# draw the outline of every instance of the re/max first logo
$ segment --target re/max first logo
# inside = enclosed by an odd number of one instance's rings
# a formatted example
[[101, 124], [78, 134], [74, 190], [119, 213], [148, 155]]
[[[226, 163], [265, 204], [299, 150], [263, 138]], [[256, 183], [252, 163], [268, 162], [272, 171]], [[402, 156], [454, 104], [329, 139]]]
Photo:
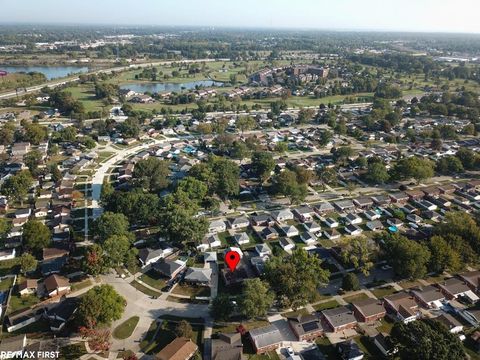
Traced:
[[0, 359], [9, 359], [13, 358], [30, 359], [44, 358], [45, 359], [55, 359], [59, 358], [59, 351], [0, 351]]

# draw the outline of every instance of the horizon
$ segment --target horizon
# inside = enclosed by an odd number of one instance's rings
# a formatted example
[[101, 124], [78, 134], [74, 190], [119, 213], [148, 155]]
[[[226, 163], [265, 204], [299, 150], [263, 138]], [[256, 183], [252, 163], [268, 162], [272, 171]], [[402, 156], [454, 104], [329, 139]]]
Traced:
[[[401, 3], [392, 5], [380, 0], [366, 0], [361, 3], [350, 0], [342, 0], [335, 2], [302, 0], [292, 3], [287, 0], [266, 0], [258, 4], [253, 0], [245, 0], [241, 3], [226, 3], [219, 0], [207, 0], [201, 3], [189, 0], [177, 4], [169, 0], [159, 3], [154, 0], [139, 0], [133, 6], [125, 0], [105, 0], [100, 3], [93, 0], [85, 0], [81, 3], [56, 0], [25, 0], [3, 4], [3, 12], [9, 15], [9, 20], [0, 25], [85, 26], [100, 26], [204, 28], [317, 31], [354, 32], [430, 33], [480, 34], [480, 24], [476, 18], [480, 5], [474, 0], [457, 0], [456, 5], [460, 10], [452, 14], [451, 2], [447, 0], [406, 0]], [[460, 11], [464, 7], [468, 7], [470, 11]]]

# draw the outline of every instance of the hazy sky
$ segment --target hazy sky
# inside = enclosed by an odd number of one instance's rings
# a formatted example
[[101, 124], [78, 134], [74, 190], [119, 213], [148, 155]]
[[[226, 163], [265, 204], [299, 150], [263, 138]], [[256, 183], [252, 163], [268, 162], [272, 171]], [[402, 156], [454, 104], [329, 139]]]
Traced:
[[62, 23], [156, 25], [177, 25], [247, 27], [307, 28], [350, 30], [384, 30], [407, 31], [458, 32], [469, 32], [480, 33], [480, 0], [317, 0], [0, 0], [0, 23], [22, 22], [33, 23]]

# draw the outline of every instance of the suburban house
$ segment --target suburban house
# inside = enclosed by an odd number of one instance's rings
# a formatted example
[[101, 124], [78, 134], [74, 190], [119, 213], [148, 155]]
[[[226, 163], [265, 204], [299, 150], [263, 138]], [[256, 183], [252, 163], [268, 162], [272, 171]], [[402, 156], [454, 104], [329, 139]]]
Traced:
[[401, 292], [384, 297], [384, 305], [388, 313], [395, 315], [399, 321], [406, 323], [416, 320], [420, 316], [420, 312], [418, 310], [418, 305], [415, 300], [413, 296], [405, 292]]
[[284, 210], [280, 210], [271, 212], [271, 215], [273, 219], [280, 223], [283, 222], [294, 219], [294, 214], [288, 209], [282, 209]]
[[245, 358], [243, 351], [243, 345], [240, 333], [232, 333], [226, 334], [221, 332], [216, 339], [212, 339], [211, 344], [212, 351], [211, 354], [211, 360], [223, 360], [227, 359], [234, 360], [244, 360]]
[[386, 311], [381, 300], [369, 298], [370, 299], [359, 300], [352, 303], [353, 310], [355, 315], [359, 322], [371, 322], [376, 321], [382, 318], [386, 315]]
[[389, 358], [398, 351], [396, 348], [392, 347], [392, 346], [388, 340], [387, 342], [388, 335], [387, 335], [383, 333], [378, 333], [372, 338], [370, 339], [373, 339], [373, 344], [375, 345], [385, 358]]
[[255, 245], [255, 250], [258, 254], [260, 257], [271, 256], [272, 254], [272, 252], [270, 248], [267, 244], [261, 243], [263, 244], [259, 244]]
[[325, 236], [326, 237], [330, 240], [336, 240], [340, 238], [341, 236], [341, 234], [335, 229], [328, 229], [323, 232]]
[[176, 260], [162, 259], [161, 260], [153, 264], [153, 269], [159, 273], [171, 279], [175, 277], [182, 271], [186, 268], [186, 263], [180, 260]]
[[258, 214], [260, 215], [255, 215], [251, 217], [251, 219], [252, 225], [257, 226], [272, 226], [274, 225], [274, 221], [270, 215], [268, 214]]
[[210, 222], [208, 230], [208, 232], [212, 234], [226, 231], [226, 226], [225, 221], [221, 220], [215, 220], [211, 222]]
[[335, 219], [331, 218], [327, 218], [323, 220], [325, 221], [323, 222], [327, 225], [326, 226], [332, 229], [338, 227], [339, 225], [339, 224]]
[[357, 321], [352, 310], [345, 306], [341, 306], [336, 308], [322, 311], [322, 314], [330, 331], [335, 332], [339, 332], [348, 329], [355, 328]]
[[311, 221], [303, 223], [303, 226], [307, 232], [316, 233], [320, 231], [321, 231], [321, 227], [317, 222], [313, 221]]
[[273, 325], [268, 326], [255, 329], [249, 331], [249, 337], [256, 353], [259, 354], [274, 350], [280, 347], [283, 340], [282, 336], [279, 329]]
[[235, 230], [239, 229], [243, 229], [248, 227], [250, 223], [249, 219], [245, 216], [241, 216], [230, 220], [229, 222], [230, 228]]
[[313, 219], [314, 211], [313, 209], [308, 206], [300, 206], [302, 207], [298, 207], [293, 210], [293, 214], [302, 222], [310, 221]]
[[208, 268], [194, 268], [192, 267], [187, 269], [186, 273], [184, 278], [185, 282], [192, 284], [205, 286], [209, 286], [211, 281], [212, 273], [212, 269]]
[[462, 280], [469, 286], [472, 291], [478, 291], [480, 288], [480, 271], [471, 271], [459, 275]]
[[475, 302], [479, 300], [479, 298], [470, 288], [467, 283], [457, 278], [451, 278], [437, 284], [441, 291], [445, 296], [448, 300], [456, 299], [459, 297], [467, 297], [470, 301]]
[[342, 200], [334, 202], [335, 209], [336, 207], [339, 211], [344, 212], [355, 209], [355, 204], [350, 200]]
[[438, 287], [432, 286], [434, 285], [430, 285], [411, 290], [411, 292], [417, 302], [421, 305], [426, 308], [437, 308], [437, 309], [442, 307], [442, 302], [445, 298], [445, 297]]
[[375, 211], [371, 210], [368, 210], [363, 213], [366, 218], [371, 221], [375, 220], [380, 219], [381, 215]]
[[314, 206], [314, 211], [318, 213], [316, 214], [323, 215], [327, 213], [335, 210], [334, 206], [332, 205], [328, 202], [323, 202]]
[[366, 227], [371, 231], [375, 231], [382, 230], [384, 227], [383, 223], [379, 220], [374, 220], [366, 223]]
[[167, 345], [156, 355], [156, 359], [161, 360], [188, 360], [192, 358], [197, 351], [198, 347], [192, 340], [185, 338], [181, 337], [177, 337], [171, 342]]
[[350, 224], [350, 225], [345, 226], [344, 230], [345, 230], [347, 234], [354, 236], [356, 236], [360, 235], [363, 231], [359, 226]]
[[26, 280], [19, 284], [18, 287], [19, 294], [22, 296], [36, 294], [38, 289], [38, 280], [36, 279], [26, 279]]
[[344, 220], [347, 225], [348, 224], [355, 225], [360, 224], [362, 223], [362, 219], [358, 216], [356, 214], [350, 213], [344, 217]]
[[336, 346], [341, 359], [344, 360], [361, 360], [364, 358], [364, 354], [356, 342], [352, 339], [346, 341], [338, 343]]
[[243, 233], [235, 234], [233, 235], [234, 240], [239, 246], [248, 244], [250, 241], [250, 239], [247, 233], [245, 232], [241, 232]]
[[58, 303], [55, 307], [51, 308], [45, 313], [45, 317], [48, 319], [51, 331], [58, 331], [62, 330], [66, 323], [72, 318], [76, 311], [78, 305], [79, 299], [75, 297], [71, 297], [64, 300]]
[[315, 235], [310, 232], [303, 232], [300, 236], [300, 238], [305, 244], [310, 245], [314, 245], [317, 241], [317, 239]]
[[299, 235], [299, 231], [298, 230], [295, 226], [291, 225], [286, 225], [281, 227], [282, 232], [288, 237], [294, 237]]
[[295, 244], [290, 238], [284, 237], [282, 238], [280, 238], [279, 243], [282, 248], [286, 251], [290, 251], [294, 249], [295, 248]]
[[373, 200], [371, 198], [367, 197], [360, 197], [355, 199], [354, 198], [353, 202], [357, 207], [362, 209], [366, 209], [370, 208], [373, 204]]
[[392, 203], [403, 204], [407, 203], [409, 199], [409, 196], [404, 192], [398, 192], [390, 194], [389, 195]]
[[213, 234], [204, 238], [201, 243], [202, 244], [197, 245], [197, 249], [201, 251], [208, 251], [206, 250], [217, 248], [221, 246], [221, 241], [218, 235], [217, 234]]
[[299, 341], [311, 341], [323, 335], [324, 331], [321, 320], [320, 316], [316, 315], [299, 315], [293, 318], [289, 318], [288, 321], [289, 325], [293, 332], [296, 336]]
[[70, 292], [71, 289], [69, 280], [67, 278], [60, 276], [56, 274], [53, 274], [44, 279], [44, 284], [46, 292], [49, 297], [53, 297], [66, 294], [66, 293]]
[[144, 267], [154, 263], [163, 258], [167, 256], [173, 252], [173, 248], [160, 249], [142, 248], [141, 250], [140, 248], [138, 255], [139, 259], [142, 264], [142, 267]]
[[442, 313], [441, 315], [433, 319], [440, 322], [445, 325], [450, 332], [451, 333], [456, 334], [462, 332], [464, 327], [463, 326], [457, 319], [450, 314], [448, 313]]
[[13, 249], [1, 250], [0, 253], [0, 261], [9, 260], [14, 259], [16, 255], [16, 251], [15, 248], [11, 248]]

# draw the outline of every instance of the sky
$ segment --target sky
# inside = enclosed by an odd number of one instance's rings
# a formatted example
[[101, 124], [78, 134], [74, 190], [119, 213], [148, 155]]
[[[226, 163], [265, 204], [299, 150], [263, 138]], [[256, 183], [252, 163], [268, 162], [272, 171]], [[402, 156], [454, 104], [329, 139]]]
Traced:
[[176, 26], [191, 26], [318, 29], [327, 30], [356, 30], [430, 32], [453, 32], [480, 33], [480, 0], [316, 0], [0, 0], [0, 24], [20, 22], [27, 23], [141, 25]]

